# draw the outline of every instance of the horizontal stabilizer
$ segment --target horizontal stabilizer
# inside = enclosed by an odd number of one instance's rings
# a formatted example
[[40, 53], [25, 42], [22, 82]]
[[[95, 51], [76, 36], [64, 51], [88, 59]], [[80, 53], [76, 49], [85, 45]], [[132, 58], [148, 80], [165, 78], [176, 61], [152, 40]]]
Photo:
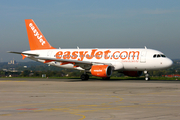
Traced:
[[11, 51], [7, 51], [8, 53], [21, 54], [33, 56], [39, 56], [39, 54], [35, 54], [27, 53], [17, 52]]
[[20, 52], [8, 51], [7, 50], [8, 53], [21, 54], [22, 56], [23, 61], [26, 57], [33, 56], [40, 56], [37, 54], [25, 53]]

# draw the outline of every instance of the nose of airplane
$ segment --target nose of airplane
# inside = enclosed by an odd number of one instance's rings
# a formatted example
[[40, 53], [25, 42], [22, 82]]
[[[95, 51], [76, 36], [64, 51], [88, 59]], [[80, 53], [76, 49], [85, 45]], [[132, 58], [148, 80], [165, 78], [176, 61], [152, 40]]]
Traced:
[[165, 63], [166, 68], [168, 68], [172, 66], [173, 65], [173, 61], [171, 59], [167, 58], [165, 62]]

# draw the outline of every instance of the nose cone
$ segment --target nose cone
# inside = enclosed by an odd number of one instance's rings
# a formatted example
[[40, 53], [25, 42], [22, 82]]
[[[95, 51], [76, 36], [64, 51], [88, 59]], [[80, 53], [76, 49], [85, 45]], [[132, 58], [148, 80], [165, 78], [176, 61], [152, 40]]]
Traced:
[[167, 67], [165, 68], [168, 68], [172, 66], [173, 65], [173, 61], [171, 59], [167, 58], [164, 65]]

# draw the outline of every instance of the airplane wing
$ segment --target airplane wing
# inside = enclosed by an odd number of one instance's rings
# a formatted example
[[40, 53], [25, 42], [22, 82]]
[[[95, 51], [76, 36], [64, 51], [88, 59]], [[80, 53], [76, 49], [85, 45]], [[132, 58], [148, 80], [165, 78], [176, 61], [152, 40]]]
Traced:
[[36, 59], [43, 60], [44, 60], [44, 63], [52, 62], [53, 61], [58, 62], [62, 62], [62, 65], [72, 63], [70, 64], [74, 64], [74, 66], [79, 66], [83, 68], [85, 68], [85, 66], [89, 67], [95, 64], [101, 64], [105, 65], [114, 66], [110, 63], [96, 62], [87, 61], [83, 61], [68, 59], [61, 59], [46, 57], [39, 57], [39, 54], [26, 53], [20, 52], [8, 51], [8, 53], [22, 54], [20, 55], [22, 55], [22, 59], [26, 58], [27, 57], [32, 57]]
[[45, 60], [44, 64], [45, 63], [52, 62], [53, 61], [58, 62], [62, 62], [63, 65], [63, 63], [66, 64], [71, 63], [75, 65], [75, 66], [79, 66], [83, 68], [86, 68], [83, 66], [89, 65], [87, 66], [91, 66], [95, 64], [100, 64], [112, 66], [112, 64], [110, 63], [97, 62], [85, 61], [74, 60], [64, 59], [60, 59], [45, 57], [35, 57], [35, 59]]
[[62, 59], [53, 58], [43, 57], [34, 57], [37, 59], [45, 60], [46, 61], [50, 61], [63, 62], [70, 62], [74, 63], [87, 64], [92, 64], [92, 62], [88, 61], [80, 61], [76, 60]]

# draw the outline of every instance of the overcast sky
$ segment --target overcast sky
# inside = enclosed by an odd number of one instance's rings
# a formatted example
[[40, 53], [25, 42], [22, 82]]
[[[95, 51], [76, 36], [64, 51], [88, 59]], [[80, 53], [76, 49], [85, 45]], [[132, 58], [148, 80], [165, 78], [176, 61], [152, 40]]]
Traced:
[[[26, 30], [24, 19], [33, 19], [43, 34], [52, 46], [58, 48], [75, 48], [78, 46], [81, 48], [141, 48], [146, 47], [158, 50], [162, 52], [171, 59], [180, 58], [180, 0], [28, 0], [30, 1], [22, 0], [0, 0], [0, 5], [0, 62], [4, 62], [9, 61], [13, 58], [18, 61], [22, 61], [22, 56], [8, 53], [5, 51], [20, 51], [29, 50], [29, 45]], [[23, 61], [30, 61], [29, 58]]]

